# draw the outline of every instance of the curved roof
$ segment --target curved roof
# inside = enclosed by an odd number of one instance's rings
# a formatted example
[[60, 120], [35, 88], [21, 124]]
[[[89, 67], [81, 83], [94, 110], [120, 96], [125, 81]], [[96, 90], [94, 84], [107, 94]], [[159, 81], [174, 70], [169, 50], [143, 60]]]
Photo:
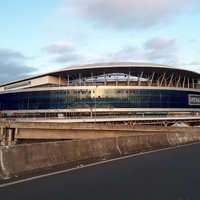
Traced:
[[133, 62], [112, 62], [108, 63], [98, 63], [82, 65], [78, 66], [74, 66], [66, 68], [64, 69], [69, 70], [86, 69], [92, 69], [99, 68], [99, 67], [103, 68], [112, 67], [110, 68], [117, 67], [125, 67], [123, 68], [130, 67], [150, 67], [159, 68], [157, 67], [170, 68], [178, 69], [180, 68], [175, 68], [171, 66], [156, 64], [149, 63]]
[[151, 73], [155, 72], [155, 74], [161, 74], [165, 73], [167, 75], [173, 74], [175, 76], [180, 76], [178, 75], [185, 76], [195, 78], [200, 78], [200, 74], [196, 72], [166, 65], [156, 64], [151, 63], [133, 62], [111, 62], [109, 63], [100, 63], [92, 64], [80, 65], [69, 67], [51, 72], [50, 72], [32, 77], [26, 78], [21, 80], [17, 80], [9, 83], [2, 84], [1, 86], [4, 86], [13, 83], [15, 83], [40, 77], [49, 75], [52, 76], [67, 76], [67, 74], [69, 74], [73, 76], [78, 77], [80, 73], [84, 76], [91, 76], [91, 72], [94, 75], [99, 75], [103, 73], [103, 72], [108, 73], [116, 73], [114, 72], [123, 73], [131, 73], [131, 75], [136, 75], [142, 72], [147, 73]]
[[95, 75], [101, 74], [103, 72], [108, 73], [119, 72], [123, 73], [127, 72], [128, 73], [130, 71], [132, 75], [140, 73], [143, 71], [146, 73], [151, 73], [155, 72], [157, 74], [162, 74], [164, 73], [169, 74], [180, 75], [184, 76], [185, 75], [189, 77], [198, 78], [200, 78], [200, 74], [196, 72], [166, 65], [148, 63], [134, 62], [113, 62], [109, 63], [103, 63], [91, 64], [75, 66], [65, 68], [57, 71], [51, 72], [45, 75], [58, 75], [61, 73], [67, 73], [68, 75], [69, 71], [73, 76], [78, 76], [80, 72], [82, 75], [89, 76], [93, 73]]

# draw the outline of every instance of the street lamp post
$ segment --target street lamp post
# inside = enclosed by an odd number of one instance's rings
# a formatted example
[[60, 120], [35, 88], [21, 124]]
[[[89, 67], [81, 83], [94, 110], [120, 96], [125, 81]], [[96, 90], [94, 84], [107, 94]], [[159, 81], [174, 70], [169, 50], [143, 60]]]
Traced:
[[95, 91], [95, 124], [96, 122], [96, 104], [97, 92], [97, 86], [96, 84]]
[[92, 109], [92, 104], [91, 107], [91, 114], [90, 118], [92, 119], [93, 116], [92, 111], [93, 107]]
[[28, 98], [27, 108], [29, 111], [29, 96]]
[[22, 100], [22, 119], [23, 117], [23, 104], [24, 102]]

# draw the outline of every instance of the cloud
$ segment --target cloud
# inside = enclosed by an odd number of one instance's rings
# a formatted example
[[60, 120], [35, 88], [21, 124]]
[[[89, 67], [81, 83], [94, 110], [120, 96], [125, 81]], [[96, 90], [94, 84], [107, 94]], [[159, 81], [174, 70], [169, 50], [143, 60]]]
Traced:
[[0, 77], [0, 84], [1, 84], [16, 80], [32, 75], [30, 74], [37, 71], [37, 69], [33, 67], [28, 67], [27, 65], [23, 64], [28, 58], [25, 57], [22, 53], [8, 49], [0, 49], [0, 66], [1, 70]]
[[149, 28], [153, 26], [166, 24], [174, 18], [182, 13], [190, 10], [193, 5], [195, 5], [195, 0], [149, 0], [87, 0], [77, 0], [75, 1], [69, 0], [70, 4], [67, 8], [62, 8], [58, 11], [63, 14], [64, 13], [84, 18], [88, 18], [92, 21], [98, 26], [104, 26], [120, 29], [128, 29], [132, 28], [137, 29], [144, 29]]
[[186, 63], [181, 63], [181, 66], [183, 66], [189, 70], [190, 70], [200, 73], [200, 61], [192, 61], [194, 62]]
[[74, 62], [78, 60], [82, 60], [82, 56], [76, 52], [74, 48], [73, 48], [71, 43], [67, 41], [63, 41], [61, 42], [60, 42], [53, 44], [47, 46], [42, 48], [42, 50], [46, 52], [48, 54], [54, 55], [54, 58], [50, 60], [53, 62], [58, 63]]
[[143, 61], [159, 63], [174, 65], [176, 65], [178, 60], [177, 55], [179, 51], [179, 43], [176, 39], [155, 37], [150, 39], [140, 47], [128, 45], [123, 48], [119, 51], [114, 54], [111, 55], [112, 59], [112, 60], [119, 61]]
[[177, 49], [177, 41], [176, 39], [172, 39], [157, 37], [155, 37], [149, 40], [145, 43], [145, 49], [147, 50], [151, 50], [162, 51], [164, 49], [166, 51], [173, 51]]
[[157, 37], [151, 39], [144, 44], [145, 53], [144, 53], [146, 58], [148, 59], [155, 60], [160, 60], [162, 59], [167, 61], [172, 60], [174, 61], [175, 58], [179, 48], [178, 41], [175, 39], [169, 39]]
[[19, 52], [9, 49], [0, 49], [0, 59], [10, 59], [8, 60], [13, 59], [23, 59], [26, 57], [24, 55]]
[[[171, 38], [155, 37], [150, 39], [140, 46], [131, 45], [129, 44], [125, 46], [117, 52], [112, 52], [98, 53], [98, 50], [93, 52], [79, 52], [70, 44], [70, 51], [66, 45], [66, 51], [63, 50], [62, 47], [65, 49], [62, 44], [59, 45], [58, 43], [49, 45], [49, 46], [42, 48], [46, 53], [50, 54], [51, 58], [51, 62], [58, 63], [63, 63], [66, 65], [68, 65], [76, 63], [81, 64], [85, 63], [108, 62], [114, 62], [121, 61], [119, 62], [133, 61], [152, 62], [164, 64], [175, 65], [178, 63], [178, 55], [180, 48], [179, 42], [177, 39]], [[55, 47], [54, 51], [51, 47]], [[53, 59], [52, 57], [53, 54]]]
[[125, 46], [119, 51], [113, 54], [111, 54], [109, 55], [110, 59], [114, 62], [115, 61], [131, 61], [135, 60], [140, 59], [141, 55], [140, 56], [141, 52], [141, 49], [138, 47], [132, 45], [129, 45]]
[[71, 43], [67, 41], [62, 41], [64, 42], [60, 42], [56, 44], [52, 44], [42, 48], [42, 50], [46, 52], [46, 53], [53, 54], [64, 54], [68, 52], [73, 51], [73, 49]]
[[188, 64], [186, 65], [191, 66], [200, 66], [200, 62], [198, 61], [194, 61]]
[[81, 61], [82, 59], [81, 55], [79, 55], [75, 53], [69, 53], [67, 54], [63, 54], [58, 56], [52, 60], [53, 62], [60, 63], [73, 62], [77, 61]]
[[[51, 56], [51, 58], [50, 62], [58, 63], [63, 64], [66, 66], [74, 65], [79, 64], [97, 63], [100, 62], [106, 62], [107, 60], [105, 55], [101, 55], [95, 52], [88, 52], [86, 51], [82, 52], [77, 51], [70, 42], [57, 42], [59, 43], [51, 44], [42, 48], [42, 52], [43, 51]], [[53, 54], [53, 58], [52, 56]]]

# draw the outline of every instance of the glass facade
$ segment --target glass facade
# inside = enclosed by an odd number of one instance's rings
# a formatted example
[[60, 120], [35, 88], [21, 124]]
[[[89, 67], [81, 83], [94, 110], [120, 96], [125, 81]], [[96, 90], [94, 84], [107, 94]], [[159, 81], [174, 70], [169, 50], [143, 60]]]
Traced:
[[105, 88], [88, 89], [86, 87], [83, 89], [68, 89], [64, 88], [53, 90], [36, 91], [24, 92], [13, 92], [2, 94], [0, 94], [0, 110], [28, 110], [51, 109], [63, 109], [73, 107], [77, 105], [80, 107], [93, 107], [94, 105], [97, 107], [132, 108], [200, 108], [200, 105], [189, 105], [188, 98], [189, 94], [200, 95], [200, 92], [193, 92], [185, 90], [180, 90], [152, 89], [118, 89], [117, 87], [113, 89]]

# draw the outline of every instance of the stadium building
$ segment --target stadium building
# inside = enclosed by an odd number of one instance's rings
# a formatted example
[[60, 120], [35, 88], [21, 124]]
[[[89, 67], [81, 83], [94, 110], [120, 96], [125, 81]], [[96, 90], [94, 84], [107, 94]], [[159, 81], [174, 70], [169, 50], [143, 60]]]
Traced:
[[200, 111], [200, 74], [192, 71], [164, 65], [144, 63], [102, 63], [70, 67], [60, 70], [20, 80], [18, 80], [0, 85], [0, 109], [3, 117], [57, 117], [63, 118], [72, 117], [82, 117], [119, 116], [130, 115], [134, 116], [155, 115], [198, 115]]

